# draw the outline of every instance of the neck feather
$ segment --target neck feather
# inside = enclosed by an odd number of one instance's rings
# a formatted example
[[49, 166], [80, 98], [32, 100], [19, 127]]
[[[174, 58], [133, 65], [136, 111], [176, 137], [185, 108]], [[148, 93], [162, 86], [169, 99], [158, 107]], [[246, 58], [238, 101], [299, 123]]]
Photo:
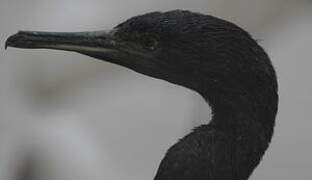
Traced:
[[235, 166], [245, 168], [241, 168], [238, 171], [240, 178], [238, 179], [247, 179], [253, 169], [257, 166], [261, 159], [270, 142], [272, 137], [277, 109], [278, 98], [277, 91], [276, 80], [272, 79], [274, 83], [268, 86], [264, 86], [258, 87], [256, 91], [247, 91], [250, 93], [243, 93], [239, 91], [219, 91], [208, 90], [201, 92], [202, 95], [211, 107], [213, 116], [209, 126], [217, 130], [219, 130], [228, 135], [233, 148], [233, 157], [237, 157]]

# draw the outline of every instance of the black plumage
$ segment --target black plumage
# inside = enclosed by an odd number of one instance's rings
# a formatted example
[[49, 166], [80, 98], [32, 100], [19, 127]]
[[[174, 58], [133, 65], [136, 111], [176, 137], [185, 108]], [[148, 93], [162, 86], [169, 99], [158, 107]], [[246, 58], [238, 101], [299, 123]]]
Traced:
[[120, 24], [110, 31], [105, 31], [70, 33], [57, 33], [26, 31], [22, 31], [10, 37], [6, 42], [6, 46], [25, 48], [44, 48], [65, 50], [78, 52], [102, 60], [121, 65], [143, 74], [168, 81], [191, 89], [199, 93], [211, 105], [213, 117], [210, 123], [195, 128], [192, 132], [181, 139], [169, 149], [161, 163], [154, 179], [159, 180], [246, 180], [260, 161], [270, 142], [273, 132], [278, 103], [277, 84], [276, 75], [268, 55], [246, 31], [231, 23], [209, 15], [205, 15], [188, 11], [177, 10], [166, 12], [154, 12], [134, 17]]

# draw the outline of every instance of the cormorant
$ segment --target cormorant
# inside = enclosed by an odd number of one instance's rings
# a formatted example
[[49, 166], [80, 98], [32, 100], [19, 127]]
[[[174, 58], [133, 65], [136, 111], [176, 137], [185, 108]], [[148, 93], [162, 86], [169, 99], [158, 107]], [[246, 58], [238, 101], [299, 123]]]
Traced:
[[189, 88], [199, 93], [211, 106], [213, 116], [210, 123], [196, 127], [192, 132], [181, 139], [168, 150], [153, 180], [246, 180], [260, 161], [271, 140], [278, 106], [277, 81], [275, 71], [267, 54], [249, 34], [238, 26], [224, 20], [208, 15], [182, 10], [175, 10], [166, 12], [154, 12], [132, 17], [109, 31], [79, 32], [54, 32], [20, 31], [7, 39], [5, 46], [21, 48], [40, 48], [73, 51], [129, 68], [137, 72]]

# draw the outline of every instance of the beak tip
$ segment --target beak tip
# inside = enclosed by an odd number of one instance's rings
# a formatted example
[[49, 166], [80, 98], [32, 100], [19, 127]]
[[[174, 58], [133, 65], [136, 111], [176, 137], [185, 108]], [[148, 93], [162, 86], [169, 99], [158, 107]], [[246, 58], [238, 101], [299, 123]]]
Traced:
[[16, 40], [16, 35], [18, 34], [15, 34], [7, 38], [7, 40], [5, 42], [5, 50], [10, 46], [12, 46]]
[[5, 47], [4, 45], [5, 50], [11, 45], [12, 41], [12, 36], [15, 36], [13, 35], [8, 38], [7, 39], [5, 42]]
[[5, 42], [5, 47], [4, 45], [5, 50], [9, 47], [18, 47], [20, 43], [21, 45], [23, 42], [23, 37], [24, 31], [18, 31], [17, 33], [10, 36], [9, 36]]

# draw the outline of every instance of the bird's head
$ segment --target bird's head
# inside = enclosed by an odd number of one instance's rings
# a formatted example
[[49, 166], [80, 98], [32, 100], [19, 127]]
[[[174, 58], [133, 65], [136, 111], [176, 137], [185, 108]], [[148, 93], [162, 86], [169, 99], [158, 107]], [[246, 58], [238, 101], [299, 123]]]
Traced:
[[6, 46], [22, 48], [43, 48], [73, 51], [126, 67], [146, 75], [161, 79], [196, 90], [200, 93], [204, 87], [208, 86], [215, 87], [216, 90], [222, 91], [222, 87], [231, 88], [241, 84], [242, 77], [248, 80], [253, 75], [257, 74], [260, 76], [266, 73], [272, 73], [270, 67], [270, 63], [264, 52], [250, 36], [243, 30], [237, 26], [229, 22], [207, 15], [186, 11], [177, 10], [166, 12], [154, 12], [134, 17], [118, 25], [110, 31], [78, 32], [71, 33], [27, 31], [21, 31], [7, 39]]

